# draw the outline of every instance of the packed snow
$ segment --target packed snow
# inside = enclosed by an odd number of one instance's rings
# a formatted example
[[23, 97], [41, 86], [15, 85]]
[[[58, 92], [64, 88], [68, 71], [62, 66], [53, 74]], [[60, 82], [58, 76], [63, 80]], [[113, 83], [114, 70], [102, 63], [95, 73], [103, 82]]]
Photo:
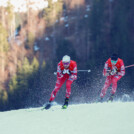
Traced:
[[57, 105], [48, 110], [41, 110], [41, 108], [34, 108], [15, 110], [4, 112], [0, 112], [0, 133], [3, 134], [134, 134], [134, 102], [128, 102], [124, 103], [120, 102], [116, 102], [112, 103], [103, 103], [85, 104], [69, 105], [68, 109], [61, 109], [61, 105]]

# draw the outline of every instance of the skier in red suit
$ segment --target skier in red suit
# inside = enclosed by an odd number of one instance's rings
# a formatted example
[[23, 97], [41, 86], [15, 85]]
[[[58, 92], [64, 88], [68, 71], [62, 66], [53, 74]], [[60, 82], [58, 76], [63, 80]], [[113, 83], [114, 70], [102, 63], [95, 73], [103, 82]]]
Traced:
[[66, 54], [58, 64], [57, 71], [57, 79], [55, 87], [51, 94], [51, 96], [49, 100], [49, 102], [45, 107], [45, 109], [49, 109], [50, 108], [52, 104], [51, 103], [55, 98], [57, 93], [65, 82], [66, 80], [66, 96], [64, 105], [61, 107], [65, 109], [66, 107], [67, 109], [69, 99], [71, 92], [71, 85], [73, 82], [73, 81], [77, 79], [77, 65], [75, 61], [71, 60], [70, 61], [70, 56], [67, 55]]
[[104, 97], [109, 86], [112, 84], [112, 88], [111, 95], [109, 99], [109, 101], [113, 101], [113, 98], [117, 88], [117, 83], [125, 74], [125, 67], [122, 59], [118, 58], [117, 54], [113, 54], [111, 57], [111, 58], [108, 59], [105, 64], [103, 72], [103, 75], [106, 76], [106, 80], [103, 88], [100, 95], [100, 101], [103, 101], [103, 97]]

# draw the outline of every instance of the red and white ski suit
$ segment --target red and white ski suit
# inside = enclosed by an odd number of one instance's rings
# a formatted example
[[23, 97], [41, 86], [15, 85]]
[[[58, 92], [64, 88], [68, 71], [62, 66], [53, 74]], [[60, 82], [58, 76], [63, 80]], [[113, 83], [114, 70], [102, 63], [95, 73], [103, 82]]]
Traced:
[[[66, 70], [63, 65], [62, 60], [58, 63], [57, 72], [57, 79], [55, 87], [51, 94], [50, 100], [48, 101], [53, 101], [55, 98], [58, 91], [59, 91], [61, 87], [64, 83], [66, 80], [66, 98], [69, 98], [71, 93], [71, 85], [73, 81], [77, 79], [77, 65], [75, 61], [71, 60], [68, 68]], [[63, 75], [63, 71], [68, 72], [64, 74]]]
[[107, 73], [107, 72], [110, 68], [111, 71], [114, 67], [115, 69], [116, 67], [117, 73], [113, 75], [108, 75], [106, 78], [106, 80], [103, 88], [101, 92], [100, 97], [104, 98], [102, 97], [104, 97], [109, 86], [112, 84], [112, 89], [111, 94], [115, 94], [117, 88], [117, 84], [118, 80], [120, 80], [125, 74], [125, 69], [124, 64], [122, 59], [118, 58], [118, 60], [116, 64], [114, 65], [112, 65], [111, 60], [111, 58], [109, 58], [106, 62], [104, 67], [103, 74], [105, 77]]

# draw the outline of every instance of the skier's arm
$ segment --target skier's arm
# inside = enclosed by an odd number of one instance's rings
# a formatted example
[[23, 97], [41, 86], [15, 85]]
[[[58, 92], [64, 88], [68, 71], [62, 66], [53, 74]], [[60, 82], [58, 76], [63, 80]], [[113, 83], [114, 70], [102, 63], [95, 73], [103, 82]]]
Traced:
[[57, 67], [57, 78], [62, 78], [63, 76], [62, 71], [60, 67], [60, 62]]
[[124, 76], [125, 74], [125, 67], [123, 61], [121, 61], [121, 66], [120, 70], [117, 74], [121, 76]]
[[108, 61], [107, 61], [104, 66], [103, 72], [103, 76], [109, 76], [110, 74], [110, 70], [108, 70]]
[[69, 76], [69, 80], [72, 80], [73, 81], [77, 79], [77, 67], [76, 63], [72, 72], [71, 70], [71, 75]]

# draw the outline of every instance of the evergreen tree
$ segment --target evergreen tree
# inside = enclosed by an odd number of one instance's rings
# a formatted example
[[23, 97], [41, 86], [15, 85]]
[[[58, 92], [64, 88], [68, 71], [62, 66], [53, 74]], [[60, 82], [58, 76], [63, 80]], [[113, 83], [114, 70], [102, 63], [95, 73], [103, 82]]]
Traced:
[[0, 52], [7, 52], [9, 49], [9, 45], [7, 40], [8, 36], [8, 34], [6, 30], [2, 25], [0, 22]]
[[38, 71], [39, 67], [39, 63], [37, 59], [34, 57], [34, 58], [31, 65], [32, 69], [33, 72]]
[[[133, 38], [134, 34], [133, 34], [132, 30], [134, 27], [134, 20], [132, 16], [133, 16], [134, 8], [133, 10], [134, 1], [130, 0], [127, 1], [123, 0], [119, 0], [115, 2], [114, 3], [114, 9], [112, 25], [111, 32], [111, 44], [112, 42], [111, 48], [112, 50], [117, 52], [124, 61], [125, 63], [125, 65], [132, 64], [133, 64], [132, 58], [133, 59], [134, 57], [133, 53], [134, 47], [134, 42]], [[133, 71], [128, 69], [126, 69], [126, 74], [127, 74], [125, 78], [126, 78], [127, 84], [127, 90], [133, 91], [132, 90], [132, 88], [134, 84], [131, 81], [131, 80], [134, 75]]]
[[17, 84], [18, 84], [17, 80], [17, 76], [15, 76], [17, 75], [13, 76], [9, 83], [9, 93], [12, 93], [10, 94], [14, 93], [14, 92], [17, 88]]
[[56, 2], [51, 1], [53, 0], [48, 0], [48, 7], [44, 9], [44, 18], [46, 22], [47, 26], [50, 26], [55, 23], [56, 19], [58, 19], [62, 14], [63, 4], [63, 0], [59, 0]]
[[[106, 36], [105, 37], [106, 33], [105, 34], [106, 27], [106, 23], [107, 21], [105, 17], [106, 17], [105, 10], [106, 5], [106, 1], [104, 0], [94, 0], [93, 2], [92, 9], [90, 13], [89, 25], [90, 31], [90, 40], [91, 44], [90, 44], [91, 46], [90, 47], [92, 48], [90, 54], [90, 58], [93, 60], [90, 60], [90, 63], [94, 66], [96, 66], [96, 62], [98, 64], [99, 62], [98, 61], [104, 58], [102, 57], [105, 56], [106, 51], [105, 51], [107, 46], [105, 45], [107, 45], [105, 40]], [[100, 58], [100, 51], [102, 56]]]
[[33, 50], [34, 40], [35, 42], [35, 36], [32, 32], [28, 32], [28, 36], [27, 34], [28, 38], [27, 36], [27, 41], [25, 45], [26, 50], [27, 49], [29, 49]]
[[[23, 60], [22, 68], [20, 63], [18, 70], [17, 75], [13, 76], [9, 83], [9, 101], [10, 105], [14, 108], [20, 108], [29, 105], [28, 103], [30, 103], [32, 105], [33, 102], [34, 104], [34, 100], [36, 97], [38, 92], [37, 87], [38, 86], [40, 81], [36, 78], [39, 78], [39, 74], [38, 70], [39, 68], [39, 64], [38, 60], [34, 57], [34, 58], [31, 64], [30, 64], [29, 60], [25, 57], [24, 62]], [[18, 100], [17, 101], [17, 102], [14, 101]]]
[[55, 57], [58, 62], [62, 59], [63, 56], [67, 54], [68, 55], [70, 55], [72, 59], [76, 60], [76, 54], [73, 46], [72, 43], [67, 40], [59, 40], [58, 44], [59, 44], [56, 50], [56, 56], [58, 57]]
[[20, 71], [19, 73], [18, 71], [17, 81], [18, 79], [18, 86], [24, 88], [22, 89], [27, 89], [28, 85], [28, 76], [32, 73], [32, 69], [30, 65], [29, 60], [25, 57], [23, 62], [22, 67]]
[[7, 24], [8, 30], [8, 34], [10, 38], [14, 36], [15, 28], [15, 15], [13, 11], [13, 7], [14, 8], [12, 4], [8, 1], [6, 9], [7, 15]]
[[1, 23], [0, 24], [0, 58], [1, 56], [0, 61], [1, 64], [0, 65], [1, 71], [0, 69], [1, 75], [1, 77], [5, 78], [4, 77], [5, 74], [4, 74], [6, 62], [7, 55], [6, 57], [5, 53], [7, 53], [9, 49], [9, 45], [7, 39], [8, 37], [6, 29], [3, 27]]
[[117, 52], [120, 53], [124, 53], [131, 43], [129, 39], [129, 27], [128, 23], [129, 24], [128, 20], [129, 14], [129, 9], [130, 11], [129, 6], [130, 6], [128, 2], [128, 1], [123, 0], [119, 0], [116, 4], [114, 8], [114, 13], [112, 26], [111, 33], [111, 40], [112, 38], [111, 42], [112, 42], [111, 48], [112, 50]]

